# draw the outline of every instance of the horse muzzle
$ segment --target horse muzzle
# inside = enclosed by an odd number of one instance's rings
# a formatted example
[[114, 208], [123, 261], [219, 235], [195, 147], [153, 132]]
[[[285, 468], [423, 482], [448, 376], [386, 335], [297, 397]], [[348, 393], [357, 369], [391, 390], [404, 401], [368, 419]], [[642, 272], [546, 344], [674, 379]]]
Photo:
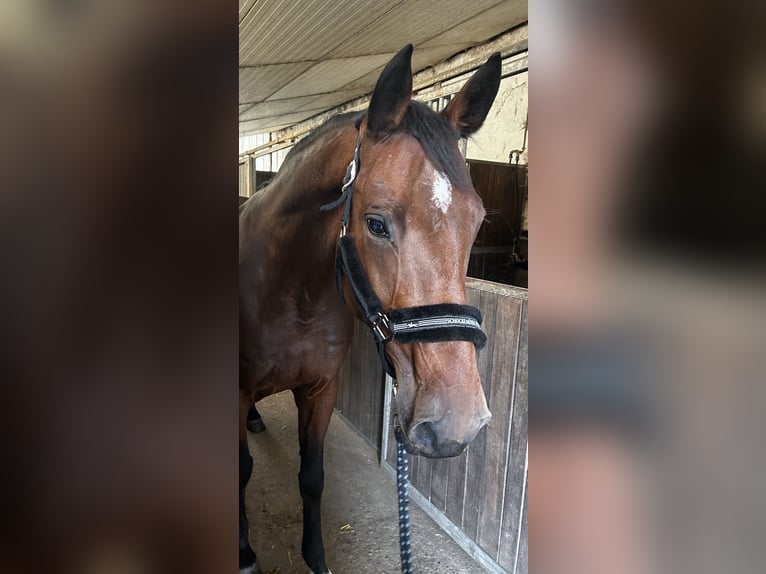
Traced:
[[448, 458], [460, 455], [465, 449], [467, 445], [471, 443], [479, 432], [491, 420], [491, 414], [487, 411], [485, 415], [477, 418], [461, 436], [457, 436], [451, 430], [448, 422], [444, 418], [437, 420], [414, 420], [406, 433], [396, 422], [395, 432], [398, 439], [404, 446], [409, 454], [423, 456], [427, 458]]

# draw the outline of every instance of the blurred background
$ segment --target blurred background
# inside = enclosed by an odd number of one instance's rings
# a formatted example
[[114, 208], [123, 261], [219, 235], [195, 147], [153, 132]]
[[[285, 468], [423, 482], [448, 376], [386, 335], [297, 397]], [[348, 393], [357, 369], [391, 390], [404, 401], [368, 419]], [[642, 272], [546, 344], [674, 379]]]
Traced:
[[235, 448], [237, 391], [236, 201], [237, 59], [237, 1], [156, 2], [147, 0], [77, 1], [5, 0], [0, 5], [0, 382], [2, 386], [0, 448], [0, 572], [226, 572], [235, 570], [236, 458]]
[[533, 238], [530, 244], [530, 568], [536, 572], [753, 572], [762, 570], [764, 503], [758, 484], [765, 468], [760, 450], [763, 360], [766, 345], [763, 261], [766, 128], [766, 60], [762, 3], [550, 1], [530, 5], [530, 131], [529, 222]]
[[[222, 572], [234, 569], [235, 455], [233, 447], [236, 362], [236, 196], [237, 2], [200, 0], [187, 2], [6, 0], [0, 4], [0, 406], [2, 467], [0, 494], [0, 572]], [[764, 476], [762, 397], [766, 340], [763, 262], [766, 125], [766, 54], [763, 3], [549, 0], [530, 5], [531, 55], [528, 219], [534, 238], [530, 246], [530, 562], [533, 572], [754, 572], [763, 570]]]

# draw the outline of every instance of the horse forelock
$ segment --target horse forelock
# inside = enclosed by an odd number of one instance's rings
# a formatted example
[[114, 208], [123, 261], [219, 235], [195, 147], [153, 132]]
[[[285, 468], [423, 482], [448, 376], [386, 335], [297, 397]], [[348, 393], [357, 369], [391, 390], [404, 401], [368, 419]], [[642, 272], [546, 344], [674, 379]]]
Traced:
[[425, 156], [437, 171], [445, 175], [454, 188], [461, 189], [470, 187], [464, 164], [456, 149], [459, 138], [458, 132], [442, 114], [436, 112], [426, 105], [420, 102], [412, 101], [399, 129], [413, 136], [420, 144]]

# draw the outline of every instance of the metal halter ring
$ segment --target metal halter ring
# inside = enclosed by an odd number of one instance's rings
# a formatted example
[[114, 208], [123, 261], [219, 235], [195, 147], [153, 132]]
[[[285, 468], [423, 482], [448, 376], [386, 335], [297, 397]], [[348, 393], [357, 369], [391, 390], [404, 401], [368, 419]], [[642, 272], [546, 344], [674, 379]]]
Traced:
[[393, 331], [391, 330], [390, 323], [388, 316], [380, 311], [377, 311], [377, 319], [370, 322], [370, 326], [377, 339], [383, 342], [389, 342], [393, 337]]

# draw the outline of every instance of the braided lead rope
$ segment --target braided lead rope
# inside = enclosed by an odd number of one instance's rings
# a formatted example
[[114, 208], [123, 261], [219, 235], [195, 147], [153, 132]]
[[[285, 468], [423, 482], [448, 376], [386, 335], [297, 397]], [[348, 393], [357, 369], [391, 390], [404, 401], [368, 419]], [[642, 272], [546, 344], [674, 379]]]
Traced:
[[397, 439], [397, 480], [398, 502], [399, 524], [399, 539], [401, 563], [401, 570], [402, 574], [413, 574], [413, 570], [411, 558], [410, 529], [410, 520], [408, 506], [408, 455], [401, 441]]

